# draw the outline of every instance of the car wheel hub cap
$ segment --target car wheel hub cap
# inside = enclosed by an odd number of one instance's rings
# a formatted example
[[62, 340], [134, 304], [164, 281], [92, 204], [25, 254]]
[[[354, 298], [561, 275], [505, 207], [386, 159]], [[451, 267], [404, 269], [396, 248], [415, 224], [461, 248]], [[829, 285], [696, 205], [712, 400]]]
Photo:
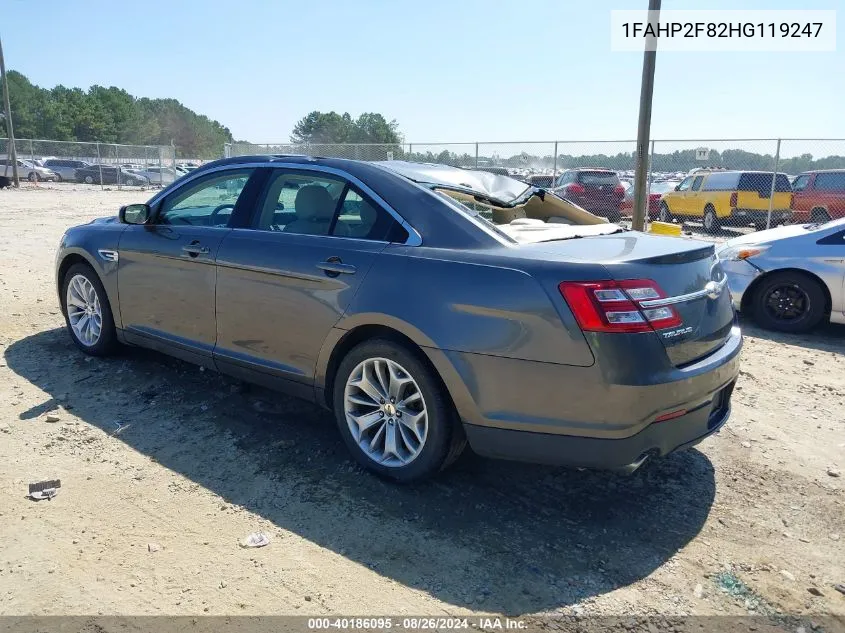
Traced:
[[379, 464], [390, 467], [399, 467], [407, 465], [417, 458], [425, 445], [428, 429], [427, 409], [420, 387], [411, 375], [398, 362], [383, 358], [372, 358], [359, 363], [351, 373], [346, 385], [344, 395], [344, 413], [352, 437], [367, 457]]
[[102, 330], [102, 316], [101, 305], [96, 290], [91, 282], [83, 275], [75, 275], [68, 284], [66, 296], [66, 308], [71, 328], [77, 339], [84, 345], [89, 347], [95, 345], [99, 340]]

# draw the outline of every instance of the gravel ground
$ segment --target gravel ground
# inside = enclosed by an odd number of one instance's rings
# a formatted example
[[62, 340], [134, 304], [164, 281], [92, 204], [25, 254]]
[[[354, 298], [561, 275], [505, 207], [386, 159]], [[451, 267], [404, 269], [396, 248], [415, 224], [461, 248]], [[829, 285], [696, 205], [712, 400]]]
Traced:
[[[469, 454], [433, 483], [399, 488], [362, 472], [347, 458], [329, 414], [308, 404], [242, 384], [155, 353], [133, 349], [106, 360], [88, 358], [76, 350], [64, 330], [53, 281], [53, 253], [66, 227], [115, 212], [120, 204], [147, 199], [148, 191], [108, 191], [77, 185], [28, 187], [0, 191], [0, 469], [0, 615], [391, 614], [559, 614], [668, 615], [758, 614], [775, 621], [784, 613], [808, 618], [822, 614], [845, 615], [845, 596], [834, 587], [845, 582], [845, 443], [845, 328], [831, 326], [808, 336], [774, 335], [744, 323], [746, 344], [732, 418], [723, 431], [692, 450], [669, 457], [630, 477], [485, 460]], [[62, 492], [52, 501], [33, 502], [25, 498], [29, 481], [61, 478]], [[255, 530], [270, 535], [269, 547], [242, 550], [237, 542]]]

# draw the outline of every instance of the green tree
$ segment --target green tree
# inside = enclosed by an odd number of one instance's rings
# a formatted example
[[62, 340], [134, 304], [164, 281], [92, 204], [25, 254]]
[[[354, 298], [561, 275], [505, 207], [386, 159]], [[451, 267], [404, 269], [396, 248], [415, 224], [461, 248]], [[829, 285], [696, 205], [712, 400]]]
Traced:
[[347, 113], [339, 114], [333, 111], [325, 113], [317, 111], [312, 111], [296, 123], [290, 138], [291, 142], [297, 144], [375, 143], [386, 144], [402, 144], [402, 138], [398, 131], [398, 124], [395, 120], [387, 121], [382, 114], [374, 113], [363, 113], [355, 120]]

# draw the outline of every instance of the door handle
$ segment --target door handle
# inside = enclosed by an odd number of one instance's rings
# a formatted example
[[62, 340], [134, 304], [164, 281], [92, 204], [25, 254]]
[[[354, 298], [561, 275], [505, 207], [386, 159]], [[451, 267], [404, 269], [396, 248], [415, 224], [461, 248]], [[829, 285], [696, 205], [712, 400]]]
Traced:
[[192, 243], [182, 247], [182, 251], [192, 257], [195, 257], [201, 254], [207, 254], [211, 251], [208, 247], [202, 246], [197, 243]]
[[325, 261], [317, 264], [317, 267], [324, 271], [329, 276], [335, 277], [341, 274], [355, 274], [357, 268], [353, 265], [345, 264], [337, 257], [332, 257]]

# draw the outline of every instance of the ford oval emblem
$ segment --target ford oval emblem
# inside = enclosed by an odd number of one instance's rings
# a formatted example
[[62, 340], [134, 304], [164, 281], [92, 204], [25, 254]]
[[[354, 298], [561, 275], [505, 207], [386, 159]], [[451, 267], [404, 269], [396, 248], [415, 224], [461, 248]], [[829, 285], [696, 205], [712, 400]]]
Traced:
[[714, 281], [710, 281], [705, 284], [704, 288], [706, 295], [709, 299], [714, 300], [718, 299], [721, 294], [723, 288], [722, 285]]

